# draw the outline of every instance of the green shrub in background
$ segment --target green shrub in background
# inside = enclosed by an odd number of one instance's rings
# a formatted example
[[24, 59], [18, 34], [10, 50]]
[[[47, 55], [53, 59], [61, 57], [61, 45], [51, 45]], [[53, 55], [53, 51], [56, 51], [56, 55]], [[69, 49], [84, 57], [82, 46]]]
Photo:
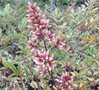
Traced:
[[[1, 23], [0, 21], [0, 27], [2, 30], [2, 34], [8, 35], [8, 34], [12, 32], [10, 31], [13, 25], [14, 28], [16, 24], [17, 19], [16, 21], [17, 18], [16, 13], [17, 12], [13, 12], [15, 11], [10, 7], [10, 4], [6, 5], [6, 7], [2, 10], [0, 10], [0, 19]], [[12, 31], [14, 31], [13, 29]], [[11, 26], [10, 27], [10, 25], [11, 25]]]
[[[6, 4], [10, 3], [11, 5], [14, 4], [19, 4], [17, 3], [25, 4], [30, 1], [31, 2], [36, 2], [42, 7], [44, 7], [45, 4], [49, 4], [50, 5], [51, 0], [9, 0], [3, 1], [5, 0], [0, 0], [0, 6], [5, 7]], [[83, 0], [55, 0], [56, 6], [59, 7], [64, 8], [68, 5], [70, 5], [74, 2], [76, 2], [76, 3], [78, 6], [82, 4], [86, 4], [85, 3], [86, 0], [85, 1]]]
[[[7, 37], [11, 39], [11, 41], [13, 37], [13, 33], [14, 33], [16, 29], [17, 19], [16, 13], [10, 6], [10, 4], [6, 5], [6, 7], [2, 10], [0, 10], [0, 22], [1, 20], [0, 25], [0, 33], [1, 31], [0, 36], [1, 38], [0, 37], [1, 41], [2, 41], [2, 39], [6, 39]], [[8, 40], [9, 42], [9, 39]], [[4, 42], [2, 42], [2, 43], [3, 43]]]
[[[0, 45], [3, 45], [5, 42], [5, 45], [9, 44], [10, 41], [10, 44], [12, 40], [13, 40], [14, 38], [15, 40], [17, 35], [15, 34], [23, 33], [23, 31], [27, 32], [25, 31], [26, 29], [26, 23], [27, 25], [26, 20], [26, 15], [25, 17], [26, 12], [26, 10], [25, 12], [27, 2], [25, 0], [23, 4], [23, 1], [20, 1], [20, 2], [17, 0], [15, 1], [17, 2], [13, 1], [15, 2], [12, 1], [12, 3], [10, 0], [9, 4], [5, 5], [5, 7], [4, 8], [0, 10], [0, 22], [1, 20], [0, 25], [0, 40], [3, 42], [0, 42]], [[8, 3], [7, 1], [5, 2], [3, 1], [5, 4]], [[17, 3], [17, 5], [16, 6], [13, 4]]]
[[[87, 7], [84, 5], [80, 5], [82, 6], [77, 8], [70, 7], [73, 9], [68, 9], [71, 11], [66, 10], [64, 14], [64, 9], [63, 11], [59, 8], [55, 9], [55, 11], [51, 13], [50, 13], [46, 11], [45, 12], [50, 21], [52, 26], [56, 32], [60, 33], [60, 37], [63, 37], [65, 32], [65, 39], [67, 39], [66, 45], [67, 43], [65, 57], [64, 59], [61, 59], [63, 63], [67, 60], [72, 61], [72, 66], [75, 68], [80, 68], [81, 72], [77, 74], [76, 72], [71, 73], [77, 75], [78, 75], [78, 80], [77, 82], [80, 87], [81, 83], [83, 79], [83, 87], [87, 90], [91, 86], [87, 84], [94, 83], [91, 81], [96, 80], [97, 83], [98, 81], [98, 79], [94, 79], [98, 76], [99, 72], [98, 73], [99, 67], [97, 70], [96, 66], [97, 68], [99, 65], [98, 57], [97, 56], [99, 51], [98, 48], [99, 42], [97, 41], [99, 38], [99, 31], [98, 33], [99, 28], [97, 28], [99, 25], [99, 15], [98, 11], [99, 9], [98, 7], [99, 5], [97, 1], [92, 1], [88, 3], [86, 3]], [[61, 56], [65, 54], [63, 52], [63, 54]], [[60, 54], [56, 55], [59, 56]]]

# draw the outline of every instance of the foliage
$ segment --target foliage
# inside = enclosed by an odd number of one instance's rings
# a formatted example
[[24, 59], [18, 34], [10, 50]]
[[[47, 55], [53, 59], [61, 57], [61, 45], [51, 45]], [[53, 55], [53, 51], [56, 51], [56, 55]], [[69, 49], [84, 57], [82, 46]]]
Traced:
[[[27, 43], [31, 38], [35, 39], [34, 35], [35, 31], [29, 31], [27, 27], [27, 23], [28, 19], [26, 16], [27, 4], [28, 0], [0, 0], [0, 22], [0, 75], [0, 90], [4, 89], [5, 88], [9, 90], [29, 90], [33, 89], [44, 90], [53, 90], [51, 89], [58, 90], [64, 90], [65, 86], [69, 88], [71, 90], [70, 84], [72, 87], [74, 84], [73, 90], [98, 90], [99, 76], [99, 48], [98, 50], [99, 44], [99, 2], [96, 0], [88, 0], [85, 5], [80, 3], [84, 3], [80, 0], [57, 0], [56, 3], [57, 7], [56, 8], [53, 12], [50, 12], [49, 8], [50, 0], [45, 1], [43, 0], [36, 0], [37, 4], [38, 5], [42, 8], [41, 14], [39, 14], [42, 18], [42, 13], [45, 13], [46, 17], [47, 18], [43, 18], [42, 22], [44, 25], [44, 22], [48, 24], [48, 26], [41, 29], [48, 30], [50, 34], [50, 31], [54, 39], [53, 41], [58, 39], [59, 38], [61, 39], [60, 43], [56, 43], [56, 41], [50, 44], [46, 40], [46, 43], [44, 44], [42, 40], [41, 39], [37, 39], [39, 44], [37, 50], [39, 50], [43, 49], [45, 51], [38, 54], [45, 54], [47, 59], [49, 55], [53, 60], [49, 63], [53, 62], [54, 68], [54, 69], [49, 65], [48, 70], [49, 72], [46, 71], [43, 76], [40, 73], [38, 67], [41, 63], [36, 62], [37, 58], [42, 58], [39, 56], [41, 55], [35, 56], [37, 53], [36, 51], [32, 52], [28, 49], [27, 44]], [[46, 47], [44, 46], [46, 44], [47, 48], [50, 52], [46, 52]], [[49, 23], [45, 21], [49, 18]], [[45, 63], [42, 65], [46, 68], [46, 67]], [[31, 0], [29, 1], [34, 2], [35, 0]], [[48, 31], [46, 37], [48, 38]], [[66, 8], [64, 5], [62, 4], [66, 4]], [[36, 43], [32, 43], [33, 45], [35, 44], [36, 46]], [[57, 36], [54, 36], [54, 32], [55, 34]], [[59, 48], [54, 48], [56, 47], [61, 47]], [[45, 59], [45, 57], [41, 57], [44, 59]], [[33, 49], [33, 46], [30, 47]], [[59, 49], [62, 47], [62, 50]], [[69, 78], [69, 80], [65, 79]], [[50, 40], [52, 39], [47, 39]]]
[[[77, 9], [74, 9], [71, 5], [71, 9], [68, 9], [68, 7], [65, 13], [63, 13], [58, 9], [56, 9], [53, 13], [49, 14], [47, 11], [48, 17], [50, 20], [52, 26], [53, 24], [54, 30], [59, 33], [60, 31], [62, 34], [61, 38], [62, 36], [63, 38], [63, 30], [65, 33], [65, 38], [67, 38], [66, 47], [66, 51], [65, 56], [67, 56], [63, 59], [67, 60], [66, 59], [72, 62], [72, 65], [75, 70], [75, 68], [77, 69], [81, 72], [77, 74], [77, 72], [72, 72], [72, 74], [76, 76], [78, 75], [78, 82], [81, 82], [79, 85], [83, 82], [80, 81], [85, 79], [88, 84], [90, 81], [94, 81], [94, 78], [98, 75], [97, 73], [94, 77], [93, 73], [96, 71], [97, 72], [99, 71], [94, 67], [98, 67], [98, 63], [99, 63], [94, 57], [93, 59], [94, 54], [96, 57], [98, 53], [99, 52], [97, 48], [98, 48], [97, 46], [99, 37], [99, 33], [97, 28], [99, 24], [98, 21], [99, 15], [98, 11], [97, 2], [89, 2], [91, 3], [87, 3], [87, 7], [83, 5]], [[84, 86], [85, 88], [89, 88], [89, 86]], [[78, 68], [79, 66], [79, 70]], [[91, 80], [89, 79], [91, 78]], [[90, 75], [90, 78], [89, 77]]]

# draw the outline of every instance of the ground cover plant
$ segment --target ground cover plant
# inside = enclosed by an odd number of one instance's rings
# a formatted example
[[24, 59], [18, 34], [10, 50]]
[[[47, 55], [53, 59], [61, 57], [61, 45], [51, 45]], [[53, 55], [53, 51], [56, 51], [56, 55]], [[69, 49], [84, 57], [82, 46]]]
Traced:
[[51, 0], [45, 1], [47, 0], [29, 0], [15, 0], [10, 1], [12, 0], [3, 1], [5, 0], [0, 0], [0, 56], [0, 90], [99, 90], [99, 1], [97, 0], [87, 0], [86, 2], [79, 0], [67, 0], [59, 1], [61, 0], [56, 0], [55, 8], [52, 11], [50, 3]]

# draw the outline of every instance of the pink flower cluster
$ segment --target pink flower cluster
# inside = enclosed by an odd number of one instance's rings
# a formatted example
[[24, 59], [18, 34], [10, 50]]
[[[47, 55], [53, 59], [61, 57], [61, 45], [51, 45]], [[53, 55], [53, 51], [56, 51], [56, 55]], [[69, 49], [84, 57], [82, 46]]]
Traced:
[[45, 20], [45, 16], [43, 15], [41, 15], [40, 8], [36, 6], [36, 3], [33, 4], [33, 5], [30, 3], [28, 3], [28, 8], [27, 12], [28, 14], [27, 15], [29, 19], [28, 20], [29, 24], [28, 28], [33, 32], [33, 38], [30, 42], [29, 40], [28, 46], [29, 44], [30, 48], [31, 51], [36, 50], [39, 45], [39, 41], [42, 39], [48, 43], [54, 43], [54, 46], [58, 49], [62, 49], [64, 45], [61, 41], [60, 39], [56, 38], [56, 37], [55, 33], [46, 29], [49, 25], [49, 20]]
[[[54, 49], [55, 48], [56, 48], [60, 50], [62, 49], [64, 45], [60, 39], [58, 38], [56, 38], [56, 34], [53, 32], [47, 29], [47, 28], [49, 25], [49, 20], [46, 20], [44, 15], [41, 15], [41, 12], [39, 7], [37, 7], [36, 3], [32, 4], [29, 1], [28, 5], [28, 9], [27, 11], [28, 15], [27, 13], [28, 19], [28, 23], [29, 23], [28, 27], [31, 31], [33, 34], [33, 38], [28, 42], [28, 46], [31, 51], [35, 53], [34, 54], [33, 59], [35, 63], [35, 67], [39, 70], [39, 72], [43, 74], [43, 75], [47, 73], [45, 72], [51, 72], [52, 69], [54, 69], [53, 55], [50, 54], [49, 51], [48, 52], [50, 46], [48, 46], [52, 43], [54, 44], [52, 44]], [[40, 48], [40, 47], [43, 49], [42, 51]]]
[[74, 76], [71, 75], [67, 73], [65, 73], [58, 78], [60, 79], [56, 79], [56, 82], [62, 86], [60, 87], [64, 87], [65, 89], [66, 90], [72, 90], [72, 89], [75, 85], [74, 80]]
[[36, 65], [36, 67], [40, 72], [43, 76], [44, 75], [48, 72], [52, 72], [50, 71], [55, 68], [54, 67], [53, 55], [50, 55], [49, 52], [41, 51], [37, 51], [37, 52], [34, 58], [34, 61]]
[[32, 5], [29, 1], [28, 6], [27, 14], [28, 13], [27, 15], [29, 19], [28, 20], [28, 21], [30, 25], [27, 27], [32, 31], [33, 31], [35, 37], [38, 38], [44, 38], [44, 37], [46, 34], [46, 30], [45, 29], [48, 25], [49, 21], [44, 19], [45, 18], [44, 14], [42, 17], [40, 10], [40, 8], [36, 6], [36, 3], [35, 3]]
[[35, 38], [31, 39], [33, 40], [28, 41], [28, 44], [29, 48], [32, 52], [36, 50], [37, 49], [39, 45], [39, 41]]

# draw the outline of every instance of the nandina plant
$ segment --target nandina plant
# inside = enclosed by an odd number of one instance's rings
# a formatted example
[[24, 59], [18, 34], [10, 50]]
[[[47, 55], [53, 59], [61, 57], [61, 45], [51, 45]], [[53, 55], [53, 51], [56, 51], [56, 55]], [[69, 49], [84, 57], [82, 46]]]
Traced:
[[[47, 86], [48, 88], [45, 89], [51, 88], [49, 89], [51, 90], [72, 90], [75, 85], [74, 80], [74, 76], [68, 72], [65, 71], [65, 68], [63, 68], [63, 73], [61, 74], [60, 72], [56, 73], [53, 71], [57, 68], [56, 65], [57, 67], [56, 59], [55, 55], [52, 52], [52, 51], [57, 49], [59, 50], [63, 50], [64, 52], [65, 43], [64, 39], [60, 38], [57, 37], [56, 33], [52, 30], [50, 30], [48, 29], [49, 25], [49, 20], [46, 19], [45, 15], [42, 15], [40, 8], [35, 4], [37, 3], [31, 4], [29, 1], [28, 6], [27, 15], [28, 19], [28, 23], [29, 23], [28, 27], [32, 33], [31, 39], [29, 40], [28, 45], [29, 48], [33, 54], [32, 55], [32, 61], [31, 61], [33, 64], [31, 68], [35, 68], [38, 73], [38, 75], [36, 77], [35, 83], [36, 82], [38, 86], [38, 90], [42, 90], [44, 89], [42, 85], [41, 84], [41, 77], [43, 81], [43, 82], [47, 82], [45, 84], [49, 85], [49, 87]], [[34, 78], [35, 80], [35, 76], [34, 74]], [[39, 83], [38, 81], [39, 79]]]

